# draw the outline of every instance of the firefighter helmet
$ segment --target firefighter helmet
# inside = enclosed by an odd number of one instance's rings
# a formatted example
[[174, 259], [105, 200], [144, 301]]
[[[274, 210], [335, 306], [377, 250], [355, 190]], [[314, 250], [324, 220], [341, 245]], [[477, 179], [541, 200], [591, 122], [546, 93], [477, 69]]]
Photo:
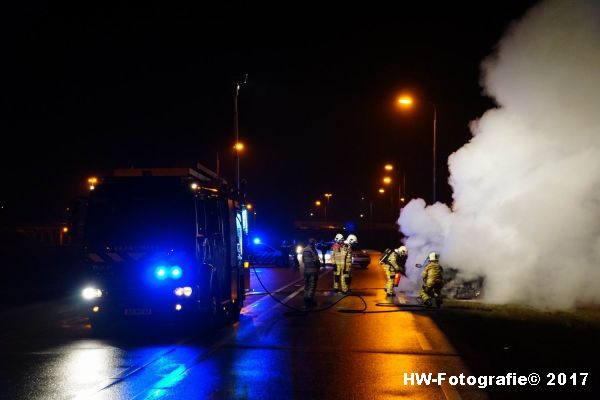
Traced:
[[347, 238], [347, 243], [351, 245], [357, 243], [357, 236], [353, 234], [349, 234]]
[[401, 246], [395, 250], [398, 254], [403, 255], [407, 255], [408, 251], [406, 246]]
[[344, 241], [344, 238], [342, 234], [338, 233], [335, 237], [335, 242], [340, 243]]
[[436, 252], [431, 252], [428, 256], [429, 261], [439, 261], [439, 254]]

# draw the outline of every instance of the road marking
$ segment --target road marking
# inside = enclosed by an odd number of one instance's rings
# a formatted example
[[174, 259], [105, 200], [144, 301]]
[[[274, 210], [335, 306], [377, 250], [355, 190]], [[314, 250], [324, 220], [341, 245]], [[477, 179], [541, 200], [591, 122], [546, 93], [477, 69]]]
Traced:
[[98, 254], [94, 253], [89, 253], [88, 256], [93, 262], [98, 263], [104, 262], [104, 261]]
[[447, 400], [462, 400], [462, 398], [454, 386], [451, 385], [446, 382], [444, 382], [441, 386], [443, 393]]
[[110, 257], [113, 261], [118, 262], [122, 262], [124, 261], [122, 257], [117, 253], [107, 253], [108, 257]]
[[419, 343], [423, 351], [429, 351], [433, 350], [433, 347], [425, 336], [425, 335], [419, 332], [416, 332], [415, 334]]

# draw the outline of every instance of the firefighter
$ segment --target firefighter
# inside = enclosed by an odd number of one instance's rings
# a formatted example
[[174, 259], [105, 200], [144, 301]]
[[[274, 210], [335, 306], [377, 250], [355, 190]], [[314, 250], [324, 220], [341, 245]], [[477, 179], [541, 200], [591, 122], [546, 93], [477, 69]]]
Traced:
[[349, 234], [345, 243], [348, 248], [349, 255], [350, 259], [346, 266], [345, 274], [344, 275], [348, 289], [347, 291], [350, 291], [350, 288], [352, 280], [352, 248], [356, 243], [357, 245], [357, 236], [353, 234]]
[[314, 299], [318, 278], [318, 274], [321, 267], [321, 262], [316, 249], [316, 240], [312, 238], [308, 240], [308, 245], [304, 247], [302, 254], [302, 260], [304, 267], [304, 276], [305, 280], [304, 293], [304, 299], [305, 307], [309, 308], [317, 305]]
[[441, 292], [444, 284], [443, 277], [443, 269], [439, 262], [439, 254], [435, 252], [431, 252], [428, 256], [428, 262], [422, 274], [423, 280], [423, 284], [420, 296], [423, 301], [423, 304], [427, 307], [432, 307], [432, 299], [435, 299], [436, 307], [440, 307], [442, 303]]
[[280, 264], [282, 266], [289, 267], [290, 263], [290, 255], [289, 257], [290, 251], [290, 247], [287, 242], [286, 240], [283, 240], [280, 246], [281, 255]]
[[345, 244], [343, 235], [338, 233], [335, 237], [331, 250], [331, 261], [333, 265], [334, 277], [334, 283], [333, 288], [335, 292], [339, 292], [340, 288], [344, 294], [348, 291], [347, 283], [343, 276], [344, 272], [347, 268], [346, 265], [351, 265], [351, 254], [347, 245]]
[[290, 253], [288, 253], [292, 256], [293, 260], [293, 266], [294, 268], [299, 269], [300, 267], [298, 249], [297, 251], [298, 246], [297, 245], [296, 240], [292, 240], [292, 244], [290, 247]]
[[391, 253], [383, 265], [384, 270], [386, 274], [386, 288], [385, 286], [386, 297], [394, 297], [394, 288], [400, 280], [400, 276], [395, 275], [406, 275], [406, 267], [405, 267], [408, 254], [408, 249], [404, 246], [400, 246]]

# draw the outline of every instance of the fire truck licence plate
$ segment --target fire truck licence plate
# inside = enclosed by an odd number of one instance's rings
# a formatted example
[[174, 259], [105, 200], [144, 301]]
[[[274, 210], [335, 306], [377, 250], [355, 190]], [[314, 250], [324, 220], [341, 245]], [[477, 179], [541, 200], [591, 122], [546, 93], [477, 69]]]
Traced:
[[125, 308], [124, 311], [124, 315], [132, 316], [145, 315], [151, 315], [152, 313], [152, 309], [148, 308]]

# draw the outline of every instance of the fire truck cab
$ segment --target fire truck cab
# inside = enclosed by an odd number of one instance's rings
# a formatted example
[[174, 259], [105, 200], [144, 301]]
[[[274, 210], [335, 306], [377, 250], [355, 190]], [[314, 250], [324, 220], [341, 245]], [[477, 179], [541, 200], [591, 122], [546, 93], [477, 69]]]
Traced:
[[93, 328], [104, 329], [113, 322], [122, 319], [142, 320], [160, 318], [211, 326], [217, 325], [227, 320], [237, 322], [245, 297], [244, 271], [248, 229], [246, 209], [235, 193], [229, 189], [225, 181], [203, 166], [199, 165], [195, 168], [125, 169], [114, 171], [113, 176], [98, 179], [90, 193], [85, 224], [84, 247], [87, 277], [80, 294]]

